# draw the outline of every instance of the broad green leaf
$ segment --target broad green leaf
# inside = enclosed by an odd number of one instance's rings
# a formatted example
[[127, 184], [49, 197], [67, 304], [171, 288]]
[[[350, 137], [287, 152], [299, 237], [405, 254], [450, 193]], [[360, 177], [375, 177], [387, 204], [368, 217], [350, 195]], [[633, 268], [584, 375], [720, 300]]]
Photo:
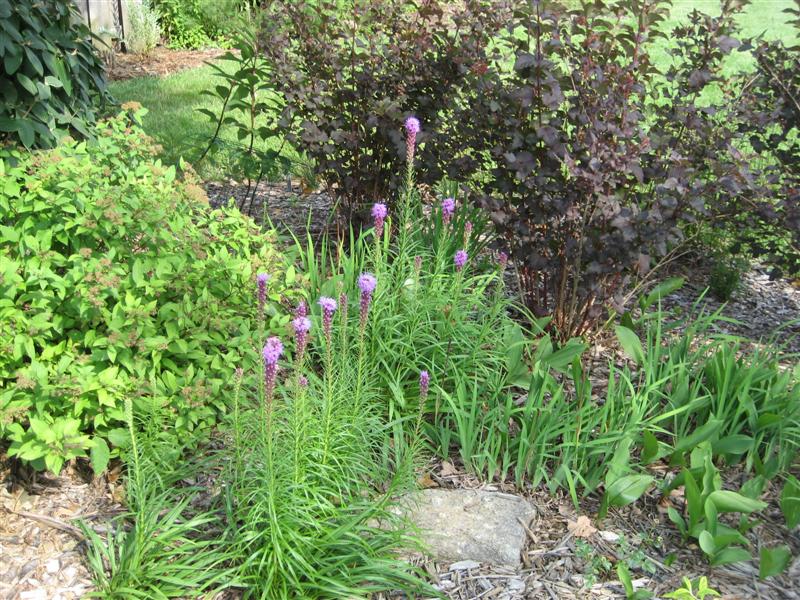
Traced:
[[781, 574], [788, 566], [792, 557], [791, 550], [788, 545], [782, 545], [774, 548], [763, 547], [760, 552], [759, 571], [759, 578], [762, 579]]
[[624, 326], [616, 326], [615, 328], [617, 337], [624, 351], [636, 364], [641, 365], [644, 363], [644, 352], [641, 341], [634, 331]]
[[718, 418], [711, 418], [707, 423], [696, 429], [693, 433], [677, 442], [675, 446], [675, 452], [681, 454], [696, 447], [702, 442], [708, 440], [716, 434], [723, 424], [723, 420]]
[[767, 505], [765, 502], [749, 498], [733, 491], [723, 490], [719, 490], [711, 493], [708, 497], [708, 501], [713, 502], [718, 512], [734, 512], [749, 513], [764, 509]]
[[742, 548], [725, 548], [715, 555], [710, 562], [712, 566], [718, 566], [731, 563], [748, 561], [752, 558], [750, 553], [746, 550]]
[[653, 482], [653, 477], [649, 475], [639, 474], [634, 474], [621, 477], [608, 486], [603, 497], [609, 506], [624, 506], [635, 501], [645, 493], [651, 486]]
[[698, 542], [700, 547], [704, 553], [711, 557], [713, 557], [717, 550], [713, 535], [709, 531], [704, 530], [700, 534], [698, 538]]
[[654, 304], [659, 300], [680, 289], [685, 284], [685, 279], [681, 277], [672, 277], [658, 284], [640, 303], [640, 307], [644, 309], [648, 308]]
[[800, 482], [793, 476], [789, 476], [786, 481], [783, 488], [780, 499], [780, 505], [787, 527], [791, 530], [800, 525]]
[[106, 442], [100, 437], [95, 436], [92, 441], [92, 444], [90, 452], [90, 459], [95, 476], [102, 474], [107, 468], [110, 458], [110, 451]]

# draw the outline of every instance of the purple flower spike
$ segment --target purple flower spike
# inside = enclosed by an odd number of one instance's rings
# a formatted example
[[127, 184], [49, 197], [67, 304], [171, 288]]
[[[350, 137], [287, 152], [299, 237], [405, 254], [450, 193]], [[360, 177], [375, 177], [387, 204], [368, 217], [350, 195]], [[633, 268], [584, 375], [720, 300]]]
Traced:
[[371, 213], [374, 220], [375, 233], [377, 238], [381, 238], [383, 234], [384, 223], [385, 219], [388, 214], [388, 210], [385, 204], [381, 203], [375, 203], [372, 208]]
[[420, 395], [420, 399], [423, 401], [427, 399], [429, 389], [430, 377], [429, 373], [425, 370], [420, 371], [419, 383]]
[[298, 362], [302, 362], [307, 342], [307, 335], [311, 327], [311, 320], [305, 316], [298, 316], [292, 321], [292, 325], [295, 332], [297, 350], [297, 354], [296, 358]]
[[454, 259], [454, 263], [457, 271], [461, 271], [468, 261], [468, 253], [464, 250], [458, 250], [455, 254]]
[[421, 270], [422, 266], [422, 257], [418, 255], [414, 257], [414, 269], [417, 274], [419, 274]]
[[498, 264], [500, 265], [501, 269], [505, 269], [509, 259], [509, 257], [507, 253], [503, 251], [502, 250], [499, 254], [498, 259]]
[[295, 313], [296, 317], [306, 317], [307, 315], [307, 306], [305, 302], [306, 301], [301, 300], [298, 304]]
[[270, 275], [262, 272], [257, 274], [258, 305], [259, 310], [259, 314], [262, 320], [267, 296], [267, 285], [270, 279]]
[[303, 388], [307, 388], [309, 383], [307, 377], [301, 375], [298, 379], [298, 384]]
[[406, 119], [404, 124], [406, 135], [406, 142], [407, 162], [409, 166], [413, 163], [416, 143], [416, 137], [421, 129], [419, 120], [415, 117], [411, 116]]
[[262, 354], [264, 365], [264, 373], [266, 397], [267, 402], [271, 403], [274, 393], [275, 382], [278, 365], [278, 361], [283, 352], [283, 346], [279, 338], [275, 337], [270, 337], [263, 348]]
[[465, 238], [468, 240], [471, 236], [473, 229], [473, 224], [470, 220], [465, 223]]
[[371, 273], [362, 273], [358, 279], [358, 286], [361, 291], [360, 308], [360, 322], [362, 329], [365, 327], [372, 296], [377, 284], [376, 278]]
[[332, 317], [337, 308], [337, 303], [335, 299], [322, 296], [317, 303], [322, 307], [323, 315], [323, 331], [327, 341], [330, 345]]
[[452, 198], [446, 198], [442, 201], [441, 205], [443, 222], [448, 225], [455, 211], [455, 200]]

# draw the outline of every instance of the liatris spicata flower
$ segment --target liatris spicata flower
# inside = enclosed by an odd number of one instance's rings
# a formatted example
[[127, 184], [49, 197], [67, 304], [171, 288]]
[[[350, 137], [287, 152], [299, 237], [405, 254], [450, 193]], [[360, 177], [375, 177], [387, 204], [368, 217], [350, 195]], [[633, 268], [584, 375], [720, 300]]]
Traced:
[[499, 254], [498, 259], [498, 263], [503, 270], [505, 269], [509, 258], [507, 253], [503, 251], [502, 250]]
[[464, 250], [458, 250], [455, 254], [454, 259], [454, 263], [457, 271], [461, 271], [466, 264], [468, 260], [468, 253]]
[[271, 337], [267, 339], [262, 351], [262, 354], [264, 366], [265, 396], [268, 403], [271, 403], [274, 392], [274, 388], [278, 365], [278, 361], [283, 352], [283, 346], [279, 338], [275, 337]]
[[377, 238], [381, 238], [383, 234], [384, 224], [385, 219], [388, 213], [388, 210], [385, 204], [381, 203], [376, 203], [372, 206], [371, 214], [374, 220], [375, 233]]
[[270, 279], [270, 275], [262, 272], [257, 274], [258, 306], [260, 319], [263, 321], [264, 310], [267, 296], [267, 285]]
[[418, 255], [416, 255], [414, 259], [414, 270], [417, 275], [421, 272], [422, 264], [422, 257]]
[[369, 308], [371, 302], [372, 296], [377, 284], [376, 278], [371, 273], [362, 273], [358, 279], [358, 286], [361, 291], [360, 308], [360, 321], [362, 329], [366, 324]]
[[295, 312], [295, 316], [299, 318], [302, 317], [306, 317], [307, 315], [307, 306], [305, 302], [306, 301], [301, 300], [298, 304]]
[[404, 125], [406, 133], [407, 162], [410, 166], [413, 161], [417, 135], [421, 129], [419, 120], [413, 116], [409, 116], [405, 121]]
[[420, 373], [419, 382], [420, 400], [424, 402], [427, 398], [429, 389], [430, 377], [428, 371], [422, 370]]
[[323, 331], [327, 342], [330, 346], [332, 319], [333, 315], [337, 308], [337, 303], [335, 299], [323, 296], [318, 300], [318, 304], [322, 307], [323, 315]]
[[298, 377], [298, 382], [299, 386], [303, 388], [307, 388], [309, 383], [307, 377], [306, 377], [302, 375]]
[[455, 211], [455, 200], [452, 198], [446, 198], [442, 201], [441, 205], [443, 222], [448, 225]]
[[464, 234], [464, 245], [467, 246], [473, 230], [473, 224], [470, 220], [465, 223]]
[[294, 328], [297, 350], [297, 354], [296, 358], [298, 363], [302, 361], [306, 346], [308, 333], [311, 328], [311, 322], [309, 318], [305, 316], [297, 316], [292, 322], [293, 330]]

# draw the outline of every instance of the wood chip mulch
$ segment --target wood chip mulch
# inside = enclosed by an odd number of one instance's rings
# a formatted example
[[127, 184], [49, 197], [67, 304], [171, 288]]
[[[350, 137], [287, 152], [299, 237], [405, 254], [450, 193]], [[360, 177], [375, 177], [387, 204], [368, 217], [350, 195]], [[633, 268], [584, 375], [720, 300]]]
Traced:
[[185, 70], [202, 66], [208, 61], [215, 59], [226, 51], [216, 48], [200, 50], [171, 50], [164, 47], [158, 47], [149, 54], [145, 55], [129, 53], [116, 53], [106, 64], [107, 78], [113, 81], [144, 77], [164, 77]]

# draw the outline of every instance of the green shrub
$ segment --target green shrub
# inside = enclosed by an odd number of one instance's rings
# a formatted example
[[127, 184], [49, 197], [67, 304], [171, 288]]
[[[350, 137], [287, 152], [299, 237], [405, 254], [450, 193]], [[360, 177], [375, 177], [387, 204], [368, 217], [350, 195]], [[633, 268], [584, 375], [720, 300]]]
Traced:
[[[287, 274], [271, 283], [271, 298], [278, 301], [294, 277], [270, 238], [234, 209], [209, 210], [203, 190], [188, 175], [182, 180], [150, 156], [155, 152], [147, 136], [121, 116], [95, 127], [96, 142], [79, 142], [69, 139], [52, 151], [31, 154], [7, 153], [0, 163], [3, 184], [0, 190], [0, 297], [0, 408], [3, 414], [0, 437], [11, 441], [10, 454], [57, 473], [64, 461], [92, 450], [96, 470], [102, 471], [109, 455], [106, 442], [121, 443], [122, 399], [132, 394], [137, 411], [153, 404], [166, 408], [176, 436], [209, 426], [226, 407], [223, 390], [235, 365], [247, 365], [255, 354], [252, 348], [253, 313], [242, 312], [252, 294], [254, 273], [262, 268]], [[276, 305], [270, 307], [270, 328], [280, 327], [288, 320]]]
[[129, 30], [125, 40], [128, 50], [137, 53], [147, 54], [153, 50], [160, 40], [161, 32], [157, 15], [152, 8], [147, 0], [142, 0], [142, 3], [136, 2], [128, 3]]
[[91, 33], [83, 23], [74, 3], [59, 0], [23, 1], [0, 0], [0, 55], [3, 64], [2, 85], [2, 100], [0, 104], [0, 142], [22, 143], [26, 147], [52, 147], [59, 136], [67, 132], [78, 132], [84, 136], [89, 135], [92, 123], [109, 100], [103, 66], [90, 41]]
[[402, 131], [403, 120], [412, 112], [423, 122], [419, 158], [426, 167], [420, 174], [426, 183], [435, 183], [443, 176], [438, 164], [450, 164], [441, 144], [453, 130], [445, 108], [460, 95], [456, 92], [487, 59], [492, 34], [505, 25], [506, 11], [492, 1], [476, 0], [454, 3], [449, 0], [429, 0], [416, 7], [405, 0], [356, 0], [347, 4], [336, 0], [298, 0], [291, 2], [268, 2], [259, 33], [267, 60], [273, 68], [272, 82], [286, 100], [281, 123], [294, 147], [315, 161], [319, 174], [349, 210], [364, 208], [373, 202], [394, 198], [402, 183], [405, 148]]
[[251, 11], [250, 3], [244, 0], [154, 0], [154, 7], [158, 13], [161, 25], [171, 48], [198, 48], [226, 42], [227, 38], [239, 29], [243, 15], [249, 15]]

